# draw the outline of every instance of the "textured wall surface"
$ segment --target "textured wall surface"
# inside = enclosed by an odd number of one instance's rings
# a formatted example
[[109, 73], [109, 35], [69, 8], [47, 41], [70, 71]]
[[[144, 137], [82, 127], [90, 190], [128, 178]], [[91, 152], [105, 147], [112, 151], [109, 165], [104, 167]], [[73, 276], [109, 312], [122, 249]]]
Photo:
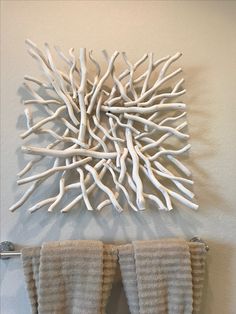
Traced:
[[[1, 240], [10, 240], [19, 245], [37, 245], [45, 241], [63, 239], [100, 239], [106, 241], [119, 241], [127, 242], [133, 239], [151, 239], [180, 236], [188, 239], [195, 235], [199, 235], [208, 242], [210, 249], [202, 309], [201, 314], [234, 314], [236, 307], [236, 200], [235, 191], [236, 173], [235, 169], [236, 151], [235, 139], [236, 133], [235, 117], [236, 109], [235, 85], [236, 79], [236, 43], [235, 39], [236, 19], [236, 2], [216, 1], [187, 2], [183, 1], [154, 2], [149, 1], [1, 1], [1, 209]], [[181, 50], [184, 54], [178, 64], [184, 68], [185, 86], [188, 92], [183, 99], [188, 105], [188, 116], [190, 139], [192, 146], [191, 159], [186, 161], [194, 174], [195, 185], [194, 189], [200, 208], [197, 213], [181, 206], [171, 213], [161, 213], [153, 209], [135, 215], [130, 211], [119, 215], [110, 208], [106, 208], [99, 214], [87, 212], [82, 208], [77, 208], [66, 215], [57, 213], [49, 214], [42, 209], [31, 216], [26, 212], [27, 206], [19, 209], [13, 214], [8, 211], [8, 207], [20, 196], [21, 188], [17, 189], [15, 182], [17, 172], [21, 169], [25, 162], [20, 150], [21, 141], [19, 136], [24, 127], [22, 99], [24, 95], [22, 84], [24, 74], [38, 75], [38, 68], [33, 59], [27, 54], [24, 43], [25, 38], [30, 38], [41, 47], [45, 41], [58, 45], [67, 50], [71, 47], [86, 47], [98, 50], [106, 48], [111, 52], [117, 49], [121, 51], [125, 50], [131, 59], [135, 60], [146, 51], [153, 51], [158, 58]], [[1, 261], [1, 314], [26, 314], [30, 312], [24, 284], [20, 259]], [[121, 287], [118, 283], [109, 306], [109, 314], [128, 313]], [[41, 198], [37, 193], [33, 201]]]

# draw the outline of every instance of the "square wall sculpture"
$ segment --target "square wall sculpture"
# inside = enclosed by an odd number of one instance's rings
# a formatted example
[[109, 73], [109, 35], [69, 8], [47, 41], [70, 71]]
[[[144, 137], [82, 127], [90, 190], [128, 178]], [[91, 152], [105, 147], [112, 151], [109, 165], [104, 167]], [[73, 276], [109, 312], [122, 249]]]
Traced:
[[[199, 208], [192, 200], [194, 196], [189, 187], [193, 184], [190, 171], [179, 161], [179, 156], [189, 150], [190, 146], [186, 141], [189, 137], [184, 131], [187, 125], [186, 119], [185, 104], [181, 102], [176, 102], [176, 98], [184, 94], [185, 90], [182, 86], [184, 79], [176, 79], [181, 72], [181, 68], [171, 71], [172, 64], [180, 57], [181, 53], [155, 60], [152, 53], [147, 53], [134, 63], [127, 57], [126, 52], [109, 54], [102, 50], [102, 65], [91, 51], [81, 48], [77, 58], [72, 47], [67, 55], [56, 47], [56, 53], [63, 62], [59, 68], [54, 61], [48, 45], [45, 43], [45, 52], [41, 51], [32, 41], [26, 40], [28, 52], [39, 64], [43, 72], [44, 80], [25, 76], [25, 87], [32, 96], [32, 99], [24, 101], [27, 130], [21, 135], [22, 139], [34, 136], [37, 146], [22, 146], [22, 152], [29, 154], [32, 158], [18, 175], [18, 185], [30, 183], [28, 189], [18, 202], [9, 209], [13, 211], [31, 199], [31, 195], [52, 176], [57, 175], [57, 193], [30, 206], [29, 211], [33, 212], [41, 208], [47, 208], [48, 211], [59, 210], [67, 212], [79, 206], [82, 201], [88, 210], [99, 210], [110, 204], [120, 213], [123, 209], [126, 202], [135, 212], [147, 208], [147, 202], [152, 202], [152, 207], [163, 210], [173, 210], [173, 199], [192, 209]], [[69, 200], [66, 205], [61, 206], [61, 201], [72, 189], [77, 195]], [[96, 190], [100, 190], [104, 197], [98, 204], [92, 195]], [[36, 173], [39, 164], [48, 159], [46, 171]], [[36, 119], [35, 109], [43, 108], [44, 116]], [[41, 139], [47, 135], [48, 145], [40, 148]]]

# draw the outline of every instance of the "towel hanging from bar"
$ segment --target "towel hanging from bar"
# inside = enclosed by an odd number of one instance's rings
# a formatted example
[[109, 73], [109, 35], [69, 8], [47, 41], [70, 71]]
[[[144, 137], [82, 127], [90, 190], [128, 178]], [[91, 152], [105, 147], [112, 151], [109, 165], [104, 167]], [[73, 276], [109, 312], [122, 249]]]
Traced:
[[[168, 239], [164, 240], [144, 241], [135, 241], [127, 245], [105, 245], [99, 241], [78, 240], [47, 243], [38, 249], [26, 248], [22, 250], [22, 256], [24, 271], [33, 313], [77, 314], [97, 314], [104, 313], [111, 290], [116, 268], [119, 262], [124, 286], [131, 314], [192, 314], [197, 314], [199, 311], [204, 278], [205, 260], [207, 250], [205, 244], [201, 242], [189, 242], [177, 239]], [[83, 296], [80, 304], [75, 297], [76, 293]], [[58, 301], [62, 309], [55, 310]], [[46, 280], [49, 275], [51, 280]]]

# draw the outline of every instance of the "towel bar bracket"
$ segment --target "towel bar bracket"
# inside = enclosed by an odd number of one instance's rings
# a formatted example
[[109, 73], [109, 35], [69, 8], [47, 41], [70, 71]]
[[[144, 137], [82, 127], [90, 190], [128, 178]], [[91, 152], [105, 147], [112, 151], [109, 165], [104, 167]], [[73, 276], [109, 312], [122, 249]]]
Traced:
[[200, 237], [196, 236], [194, 237], [191, 239], [190, 238], [190, 242], [199, 242], [204, 244], [205, 246], [206, 251], [208, 252], [209, 251], [209, 247], [206, 243], [206, 242], [201, 239]]
[[13, 243], [9, 241], [4, 241], [0, 243], [0, 259], [7, 259], [11, 257], [18, 256], [22, 255], [21, 254], [20, 252], [16, 252], [15, 249], [15, 247]]

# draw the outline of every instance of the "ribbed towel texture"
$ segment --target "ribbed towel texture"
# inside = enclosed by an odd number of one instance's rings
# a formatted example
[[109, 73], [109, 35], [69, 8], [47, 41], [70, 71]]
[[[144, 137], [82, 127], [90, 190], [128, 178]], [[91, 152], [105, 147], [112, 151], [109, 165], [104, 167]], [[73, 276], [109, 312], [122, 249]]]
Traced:
[[90, 314], [103, 313], [111, 290], [116, 265], [117, 253], [113, 248], [98, 241], [64, 241], [60, 242], [51, 242], [43, 244], [41, 248], [23, 248], [22, 255], [23, 267], [28, 291], [32, 308], [32, 313], [47, 314]]
[[201, 295], [203, 286], [206, 251], [204, 243], [189, 243], [185, 241], [172, 239], [166, 240], [144, 241], [135, 241], [131, 244], [118, 247], [119, 253], [119, 259], [122, 278], [131, 314], [197, 314], [200, 308]]
[[107, 304], [113, 284], [117, 266], [119, 260], [123, 284], [131, 314], [195, 314], [199, 313], [204, 278], [205, 260], [206, 254], [205, 245], [201, 243], [194, 243], [176, 239], [169, 239], [165, 240], [145, 241], [135, 241], [130, 244], [120, 246], [104, 244], [100, 241], [74, 240], [44, 243], [41, 247], [22, 249], [22, 259], [25, 278], [33, 314], [105, 314]]

